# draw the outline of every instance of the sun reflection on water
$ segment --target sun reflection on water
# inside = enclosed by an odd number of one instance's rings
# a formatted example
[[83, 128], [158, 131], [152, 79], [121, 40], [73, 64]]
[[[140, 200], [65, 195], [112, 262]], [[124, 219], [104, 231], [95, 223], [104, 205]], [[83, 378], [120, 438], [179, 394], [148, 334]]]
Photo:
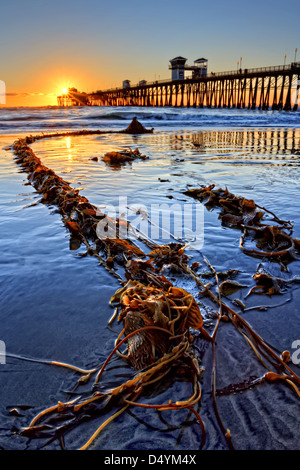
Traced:
[[68, 135], [65, 139], [66, 143], [66, 146], [68, 150], [68, 159], [71, 163], [73, 161], [73, 157], [71, 147], [72, 149], [71, 137], [69, 136]]

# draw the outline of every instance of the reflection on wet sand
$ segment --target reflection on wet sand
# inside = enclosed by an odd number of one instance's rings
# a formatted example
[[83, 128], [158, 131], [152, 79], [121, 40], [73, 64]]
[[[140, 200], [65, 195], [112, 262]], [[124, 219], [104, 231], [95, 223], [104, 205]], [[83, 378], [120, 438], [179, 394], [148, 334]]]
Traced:
[[267, 159], [271, 155], [283, 154], [286, 155], [300, 155], [300, 131], [296, 129], [269, 129], [265, 130], [239, 130], [235, 131], [231, 130], [212, 131], [208, 131], [197, 133], [192, 133], [186, 136], [184, 140], [188, 139], [192, 143], [194, 147], [198, 149], [202, 152], [212, 154], [217, 150], [218, 154], [227, 154], [231, 151], [238, 152], [240, 156], [246, 155], [249, 159], [249, 153], [260, 154], [264, 154]]

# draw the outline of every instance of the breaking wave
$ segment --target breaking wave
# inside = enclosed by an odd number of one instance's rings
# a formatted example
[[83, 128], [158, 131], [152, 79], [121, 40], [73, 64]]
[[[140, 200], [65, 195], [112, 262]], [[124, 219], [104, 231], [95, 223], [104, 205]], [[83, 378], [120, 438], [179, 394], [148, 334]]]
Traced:
[[72, 108], [52, 107], [40, 107], [0, 108], [0, 132], [24, 133], [29, 130], [62, 129], [79, 129], [86, 128], [91, 129], [100, 128], [105, 130], [126, 128], [134, 116], [143, 124], [148, 127], [153, 127], [156, 131], [170, 129], [212, 128], [235, 128], [260, 127], [299, 127], [299, 112], [265, 111], [241, 109], [170, 108], [122, 107], [98, 107], [76, 107]]

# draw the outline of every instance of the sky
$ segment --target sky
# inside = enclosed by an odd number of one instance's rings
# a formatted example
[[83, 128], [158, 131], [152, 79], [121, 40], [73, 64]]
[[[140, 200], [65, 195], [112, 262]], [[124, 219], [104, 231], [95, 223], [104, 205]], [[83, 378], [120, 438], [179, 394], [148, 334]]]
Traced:
[[0, 80], [6, 83], [6, 106], [40, 106], [57, 104], [57, 95], [64, 88], [73, 87], [86, 92], [120, 86], [125, 78], [134, 84], [143, 79], [150, 81], [170, 78], [169, 60], [180, 55], [188, 59], [188, 64], [201, 57], [208, 59], [208, 72], [218, 72], [236, 69], [241, 56], [243, 68], [247, 68], [280, 65], [294, 61], [296, 47], [298, 60], [300, 60], [300, 0], [279, 1], [253, 0], [246, 1], [240, 0], [154, 0], [150, 1], [136, 0], [0, 0]]

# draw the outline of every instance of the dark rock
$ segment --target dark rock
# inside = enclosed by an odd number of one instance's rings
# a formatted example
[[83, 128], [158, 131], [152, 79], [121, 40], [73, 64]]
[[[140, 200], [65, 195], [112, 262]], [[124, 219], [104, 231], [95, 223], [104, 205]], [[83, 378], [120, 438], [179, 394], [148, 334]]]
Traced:
[[123, 131], [124, 133], [135, 134], [153, 133], [154, 129], [148, 130], [138, 121], [136, 117], [134, 117], [132, 121], [128, 127]]

